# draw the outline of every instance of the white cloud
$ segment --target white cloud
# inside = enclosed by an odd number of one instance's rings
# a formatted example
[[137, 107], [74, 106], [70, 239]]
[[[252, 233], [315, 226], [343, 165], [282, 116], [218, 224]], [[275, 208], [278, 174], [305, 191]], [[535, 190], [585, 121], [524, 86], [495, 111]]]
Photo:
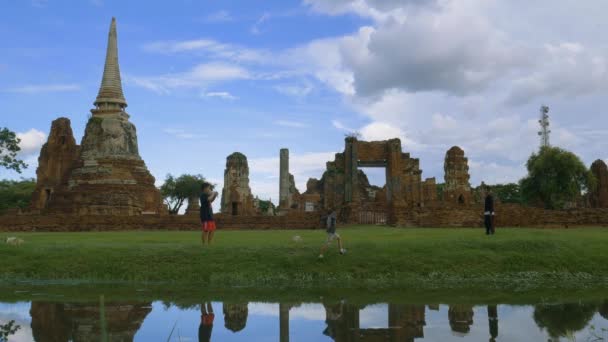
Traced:
[[20, 153], [23, 155], [27, 155], [38, 154], [42, 146], [47, 140], [47, 134], [43, 132], [33, 128], [25, 132], [19, 132], [15, 135], [21, 140], [19, 144], [21, 149]]
[[274, 124], [285, 127], [296, 128], [306, 128], [311, 126], [309, 124], [297, 121], [283, 120], [276, 120], [278, 121], [274, 121]]
[[306, 97], [313, 90], [313, 86], [311, 84], [307, 84], [300, 86], [301, 85], [285, 84], [279, 84], [273, 88], [280, 93], [289, 96], [300, 98]]
[[266, 22], [270, 17], [270, 15], [268, 12], [264, 12], [258, 19], [251, 28], [250, 32], [255, 35], [258, 35], [262, 33], [262, 29], [261, 27], [265, 21]]
[[208, 22], [214, 23], [223, 22], [229, 22], [234, 21], [234, 17], [227, 11], [225, 10], [221, 10], [210, 14], [205, 17], [205, 21]]
[[217, 98], [228, 100], [235, 100], [239, 98], [233, 95], [228, 92], [207, 92], [203, 94], [204, 97], [208, 97]]
[[64, 92], [77, 91], [81, 89], [80, 85], [76, 84], [48, 84], [44, 85], [28, 85], [16, 87], [5, 89], [5, 91], [10, 92], [28, 94], [50, 93], [53, 92]]
[[166, 134], [167, 134], [171, 135], [179, 139], [191, 140], [192, 139], [201, 139], [206, 137], [206, 135], [199, 134], [197, 133], [193, 133], [183, 129], [177, 128], [167, 128], [163, 130]]
[[388, 123], [380, 122], [374, 122], [361, 128], [360, 132], [362, 139], [371, 141], [380, 140], [386, 140], [394, 138], [403, 138], [404, 135], [400, 128], [392, 125]]
[[191, 53], [201, 54], [216, 59], [229, 60], [237, 62], [260, 63], [266, 63], [273, 60], [272, 52], [261, 49], [252, 49], [233, 44], [221, 43], [214, 39], [200, 39], [177, 41], [158, 41], [147, 44], [143, 46], [144, 50], [150, 52], [166, 54]]
[[332, 124], [336, 129], [348, 132], [356, 132], [356, 130], [352, 128], [345, 126], [341, 121], [337, 120], [332, 120]]
[[156, 92], [160, 94], [169, 94], [173, 89], [182, 88], [203, 88], [212, 83], [248, 79], [252, 77], [249, 71], [240, 66], [227, 63], [216, 62], [212, 62], [198, 65], [186, 72], [161, 75], [162, 76], [140, 77], [130, 76], [125, 79], [129, 82], [132, 82], [137, 85]]

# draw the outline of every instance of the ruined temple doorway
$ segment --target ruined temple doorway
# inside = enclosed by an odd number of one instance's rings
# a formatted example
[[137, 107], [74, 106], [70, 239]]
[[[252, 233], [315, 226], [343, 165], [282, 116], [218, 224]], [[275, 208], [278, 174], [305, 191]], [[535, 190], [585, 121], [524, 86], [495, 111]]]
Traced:
[[387, 206], [389, 201], [386, 184], [387, 176], [386, 160], [368, 161], [357, 160], [358, 169], [358, 175], [359, 197], [361, 205], [358, 215], [358, 224], [384, 225], [387, 224]]
[[232, 202], [231, 214], [234, 216], [236, 216], [238, 215], [239, 207], [238, 202]]

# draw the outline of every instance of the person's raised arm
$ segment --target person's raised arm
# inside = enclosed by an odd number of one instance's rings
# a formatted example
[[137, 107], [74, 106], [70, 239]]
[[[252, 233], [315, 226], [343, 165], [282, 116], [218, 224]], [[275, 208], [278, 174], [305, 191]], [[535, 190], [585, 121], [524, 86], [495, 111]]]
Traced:
[[209, 202], [211, 203], [217, 198], [218, 194], [217, 190], [216, 192], [215, 190], [211, 195], [210, 197], [209, 195]]

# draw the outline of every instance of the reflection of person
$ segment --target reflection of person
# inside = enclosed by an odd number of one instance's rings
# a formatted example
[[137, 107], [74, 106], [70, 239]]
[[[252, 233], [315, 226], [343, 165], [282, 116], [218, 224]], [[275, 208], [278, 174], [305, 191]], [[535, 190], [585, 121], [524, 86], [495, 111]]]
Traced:
[[489, 322], [490, 342], [494, 342], [496, 339], [498, 335], [498, 323], [497, 306], [495, 305], [488, 305], [487, 308]]
[[212, 305], [210, 301], [205, 303], [201, 304], [201, 322], [199, 326], [199, 342], [209, 342], [211, 338], [213, 326], [214, 319], [214, 315]]
[[487, 194], [485, 198], [484, 215], [484, 223], [486, 230], [486, 235], [494, 234], [495, 230], [494, 225], [494, 218], [495, 214], [494, 209], [494, 201], [491, 190], [489, 188]]
[[202, 242], [203, 246], [206, 242], [208, 245], [211, 243], [216, 227], [215, 223], [213, 219], [213, 212], [211, 204], [216, 198], [219, 193], [212, 191], [212, 187], [210, 183], [206, 182], [202, 184], [202, 193], [200, 197], [200, 216], [202, 227]]
[[337, 240], [340, 254], [343, 254], [347, 251], [343, 248], [342, 241], [340, 236], [337, 232], [336, 234], [337, 213], [335, 209], [331, 209], [329, 214], [327, 218], [326, 225], [327, 239], [325, 243], [321, 248], [319, 258], [322, 259], [329, 246], [333, 240]]
[[339, 328], [341, 323], [343, 323], [343, 319], [344, 303], [340, 301], [339, 303], [330, 305], [324, 304], [325, 309], [326, 313], [326, 322], [327, 326], [323, 332], [323, 334], [336, 340], [339, 334]]

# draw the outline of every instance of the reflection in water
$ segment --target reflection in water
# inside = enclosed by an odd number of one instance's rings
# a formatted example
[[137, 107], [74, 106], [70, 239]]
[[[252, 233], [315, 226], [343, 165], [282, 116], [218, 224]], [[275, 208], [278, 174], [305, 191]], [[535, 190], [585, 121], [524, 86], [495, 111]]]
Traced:
[[248, 313], [248, 303], [228, 304], [224, 303], [223, 308], [225, 327], [235, 333], [240, 331], [244, 329], [246, 325], [247, 321]]
[[[210, 341], [282, 341], [332, 341], [341, 342], [362, 341], [461, 341], [463, 336], [472, 341], [558, 340], [563, 337], [584, 341], [600, 333], [603, 340], [607, 340], [608, 299], [593, 303], [539, 304], [529, 306], [452, 304], [445, 305], [399, 304], [395, 303], [367, 306], [343, 301], [301, 305], [293, 303], [270, 304], [266, 303], [215, 303], [207, 302], [197, 305], [174, 306], [170, 304], [125, 302], [63, 303], [32, 301], [21, 315], [10, 311], [10, 305], [0, 303], [0, 326], [14, 318], [23, 326], [31, 325], [31, 331], [22, 331], [19, 340], [42, 342], [98, 341], [106, 336], [108, 341], [147, 341], [166, 340], [171, 334], [171, 341], [189, 340]], [[222, 304], [224, 324], [214, 327], [214, 308]]]
[[487, 309], [489, 324], [490, 342], [494, 342], [498, 335], [498, 320], [497, 305], [489, 305], [488, 304]]
[[607, 320], [608, 320], [608, 300], [604, 300], [600, 306], [599, 310], [598, 310], [601, 316]]
[[556, 339], [584, 329], [596, 312], [598, 306], [591, 304], [583, 304], [577, 303], [575, 304], [550, 304], [536, 305], [533, 314], [534, 320], [540, 328], [545, 328], [552, 339]]
[[465, 335], [470, 332], [470, 327], [473, 323], [473, 306], [467, 305], [450, 305], [448, 313], [449, 321], [452, 331], [459, 335]]
[[201, 304], [201, 320], [199, 326], [198, 336], [199, 338], [199, 342], [209, 342], [211, 339], [214, 321], [215, 317], [211, 301], [205, 303]]
[[[106, 303], [103, 308], [98, 304], [60, 303], [38, 302], [34, 301], [31, 305], [31, 327], [35, 342], [86, 341], [99, 340], [104, 335], [111, 341], [132, 341], [145, 318], [151, 310], [150, 303]], [[105, 315], [99, 315], [105, 310]]]

